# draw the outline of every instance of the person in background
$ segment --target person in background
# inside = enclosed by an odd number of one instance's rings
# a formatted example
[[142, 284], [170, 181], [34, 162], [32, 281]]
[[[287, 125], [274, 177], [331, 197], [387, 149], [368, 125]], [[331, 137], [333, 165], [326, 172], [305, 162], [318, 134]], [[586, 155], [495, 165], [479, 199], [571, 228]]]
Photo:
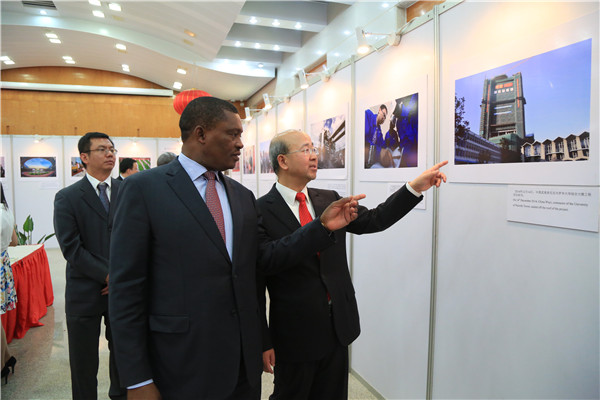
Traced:
[[177, 158], [177, 155], [171, 152], [165, 152], [160, 155], [157, 160], [157, 166], [159, 166], [167, 164]]
[[[0, 213], [1, 226], [0, 255], [1, 259], [0, 274], [0, 314], [4, 314], [8, 311], [12, 310], [16, 307], [17, 297], [9, 255], [7, 251], [9, 246], [15, 246], [19, 243], [15, 229], [15, 221], [14, 216], [9, 209], [2, 184], [0, 183], [1, 198]], [[5, 333], [4, 328], [0, 326], [1, 334], [1, 366], [2, 364], [1, 376], [7, 381], [10, 370], [14, 373], [14, 367], [16, 363], [16, 358], [10, 354]]]
[[111, 173], [114, 166], [117, 152], [112, 141], [108, 135], [98, 132], [88, 132], [79, 140], [78, 145], [81, 160], [87, 172], [82, 179], [56, 193], [54, 204], [54, 225], [56, 236], [64, 257], [67, 261], [66, 270], [65, 308], [67, 325], [72, 391], [73, 399], [97, 399], [97, 377], [99, 362], [99, 338], [102, 319], [105, 325], [105, 334], [110, 352], [109, 359], [110, 388], [108, 394], [111, 399], [125, 398], [126, 392], [120, 385], [112, 348], [111, 324], [108, 312], [110, 235], [116, 202], [118, 197], [121, 181], [111, 178]]
[[116, 178], [116, 179], [121, 181], [129, 176], [130, 176], [138, 172], [139, 172], [138, 165], [136, 161], [134, 159], [130, 158], [124, 158], [120, 161], [119, 170], [120, 170], [120, 174], [118, 178]]
[[[448, 162], [442, 162], [429, 169], [391, 195], [385, 202], [370, 210], [359, 205], [358, 217], [346, 227], [335, 232], [336, 244], [303, 260], [299, 268], [289, 268], [268, 276], [257, 274], [257, 287], [261, 312], [263, 319], [263, 371], [274, 374], [274, 390], [270, 400], [345, 400], [348, 396], [348, 345], [358, 337], [360, 330], [357, 304], [346, 257], [346, 232], [359, 234], [380, 232], [392, 226], [421, 201], [423, 192], [446, 181], [446, 175], [438, 170]], [[317, 177], [318, 151], [314, 146], [309, 135], [297, 130], [290, 130], [277, 135], [270, 143], [269, 155], [278, 180], [270, 191], [256, 201], [263, 218], [263, 227], [271, 238], [278, 239], [296, 231], [309, 221], [320, 216], [323, 210], [341, 197], [332, 190], [307, 188], [307, 184]], [[265, 285], [268, 290], [270, 301], [269, 327], [265, 317]]]
[[260, 218], [253, 193], [234, 180], [224, 176], [221, 172], [233, 168], [241, 153], [243, 126], [237, 110], [231, 103], [214, 97], [200, 97], [191, 101], [181, 115], [179, 123], [183, 144], [181, 154], [169, 164], [131, 177], [123, 182], [112, 232], [110, 268], [110, 311], [116, 355], [122, 381], [128, 389], [128, 399], [232, 399], [247, 400], [260, 398], [261, 356], [260, 322], [256, 288], [256, 268], [263, 268], [267, 274], [274, 268], [291, 268], [307, 254], [314, 254], [333, 244], [330, 234], [355, 219], [358, 200], [365, 196], [352, 196], [336, 202], [317, 219], [289, 237], [273, 242], [260, 232]]

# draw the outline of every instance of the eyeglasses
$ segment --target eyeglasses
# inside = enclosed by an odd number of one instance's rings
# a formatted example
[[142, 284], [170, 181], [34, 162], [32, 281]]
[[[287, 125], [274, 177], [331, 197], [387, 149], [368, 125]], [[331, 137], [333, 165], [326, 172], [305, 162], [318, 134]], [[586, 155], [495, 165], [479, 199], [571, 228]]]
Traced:
[[310, 154], [319, 155], [319, 149], [315, 147], [311, 148], [304, 148], [294, 151], [286, 153], [287, 154], [299, 153], [303, 153], [305, 156], [309, 156]]
[[106, 148], [100, 147], [102, 148], [94, 149], [87, 150], [86, 153], [95, 152], [102, 152], [106, 155], [108, 155], [110, 153], [114, 155], [118, 154], [118, 150], [114, 148]]

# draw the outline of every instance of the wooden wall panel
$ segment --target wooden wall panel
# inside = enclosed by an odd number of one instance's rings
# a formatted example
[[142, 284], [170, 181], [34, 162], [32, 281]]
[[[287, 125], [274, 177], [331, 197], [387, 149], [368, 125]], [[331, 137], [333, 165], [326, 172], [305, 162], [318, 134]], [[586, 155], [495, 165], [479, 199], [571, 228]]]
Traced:
[[419, 1], [411, 6], [407, 8], [407, 22], [428, 12], [433, 9], [434, 6], [445, 2], [445, 0], [437, 1], [433, 1], [428, 0], [424, 1]]

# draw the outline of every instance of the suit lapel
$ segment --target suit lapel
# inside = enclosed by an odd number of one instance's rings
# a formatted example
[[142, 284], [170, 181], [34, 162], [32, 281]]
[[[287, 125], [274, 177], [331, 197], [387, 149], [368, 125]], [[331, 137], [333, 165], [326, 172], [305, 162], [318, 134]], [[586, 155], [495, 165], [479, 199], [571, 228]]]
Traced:
[[115, 208], [116, 202], [118, 197], [118, 193], [120, 188], [121, 181], [111, 178], [111, 190], [110, 203], [109, 212], [108, 219], [109, 217], [109, 222], [112, 223], [114, 214], [116, 207]]
[[229, 261], [229, 256], [224, 241], [223, 241], [217, 226], [213, 218], [204, 201], [189, 176], [178, 161], [175, 160], [169, 164], [170, 166], [167, 170], [167, 183], [184, 205], [198, 222], [200, 226], [206, 233], [215, 246], [223, 255]]
[[232, 216], [233, 234], [233, 268], [237, 265], [236, 259], [237, 255], [236, 248], [238, 248], [245, 238], [242, 237], [243, 227], [243, 220], [244, 222], [242, 206], [240, 201], [241, 197], [239, 190], [232, 184], [230, 180], [219, 173], [221, 179], [224, 184], [230, 206]]
[[[96, 191], [91, 184], [85, 175], [80, 182], [80, 188], [82, 192], [82, 198], [85, 203], [101, 217], [105, 220], [108, 216], [102, 204]], [[112, 199], [112, 192], [111, 197]]]
[[300, 223], [293, 213], [290, 208], [281, 195], [274, 184], [269, 193], [265, 196], [265, 200], [271, 205], [265, 210], [261, 208], [261, 212], [270, 214], [282, 223], [292, 232], [300, 228]]
[[313, 206], [315, 213], [316, 217], [320, 216], [327, 207], [329, 204], [326, 199], [323, 198], [318, 191], [314, 189], [308, 188], [308, 194]]

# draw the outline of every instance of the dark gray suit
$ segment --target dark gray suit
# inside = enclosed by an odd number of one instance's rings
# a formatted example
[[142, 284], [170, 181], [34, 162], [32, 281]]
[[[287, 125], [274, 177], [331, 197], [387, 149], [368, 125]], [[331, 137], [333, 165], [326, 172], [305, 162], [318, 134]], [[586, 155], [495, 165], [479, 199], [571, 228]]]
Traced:
[[[106, 324], [106, 337], [109, 342], [109, 349], [112, 347], [108, 314], [108, 296], [101, 294], [108, 271], [110, 240], [110, 234], [114, 211], [119, 192], [120, 181], [112, 179], [111, 184], [110, 213], [106, 212], [95, 189], [86, 176], [77, 182], [59, 191], [56, 195], [54, 205], [54, 225], [56, 236], [64, 257], [67, 261], [66, 272], [65, 307], [69, 340], [69, 352], [73, 395], [75, 399], [92, 399], [97, 397], [98, 348], [101, 321], [103, 316]], [[110, 398], [118, 398], [126, 393], [119, 388], [119, 382], [112, 353], [110, 359], [111, 388], [109, 392]]]
[[[284, 393], [281, 398], [324, 398], [323, 393], [330, 389], [342, 369], [347, 367], [347, 359], [339, 363], [339, 367], [333, 368], [333, 375], [329, 376], [321, 371], [319, 378], [324, 387], [320, 387], [309, 375], [303, 381], [299, 377], [307, 374], [293, 369], [296, 364], [322, 360], [341, 346], [346, 347], [358, 337], [360, 330], [358, 307], [346, 257], [346, 232], [358, 234], [379, 232], [388, 228], [410, 211], [423, 198], [414, 196], [404, 186], [376, 208], [370, 210], [360, 205], [357, 219], [344, 228], [334, 232], [336, 244], [315, 255], [304, 259], [300, 268], [288, 269], [271, 276], [258, 276], [258, 288], [264, 322], [265, 302], [264, 290], [266, 285], [270, 298], [269, 327], [263, 322], [263, 350], [274, 348], [277, 365], [275, 372], [276, 395], [272, 398], [279, 398], [278, 393]], [[263, 217], [263, 226], [270, 237], [278, 239], [300, 229], [300, 223], [274, 185], [270, 192], [258, 199], [258, 205]], [[320, 215], [328, 205], [341, 198], [335, 191], [309, 188], [308, 193], [316, 215]], [[298, 387], [283, 387], [285, 379], [278, 379], [278, 369], [283, 372], [284, 364], [290, 371], [290, 376]], [[347, 397], [347, 383], [327, 399]], [[304, 397], [303, 390], [310, 390], [314, 390], [310, 396]], [[328, 305], [328, 293], [331, 299], [331, 309]], [[338, 380], [340, 387], [345, 383]]]
[[259, 215], [253, 193], [232, 179], [219, 174], [226, 190], [233, 221], [233, 260], [229, 256], [215, 221], [190, 178], [177, 159], [168, 164], [135, 174], [123, 181], [113, 232], [110, 267], [110, 308], [117, 361], [122, 381], [127, 387], [153, 378], [164, 399], [222, 399], [230, 395], [238, 383], [240, 371], [244, 371], [251, 386], [259, 386], [262, 369], [261, 327], [256, 291], [256, 270], [258, 264], [268, 274], [277, 269], [292, 267], [305, 255], [319, 251], [334, 243], [318, 220], [275, 244], [259, 233]]

